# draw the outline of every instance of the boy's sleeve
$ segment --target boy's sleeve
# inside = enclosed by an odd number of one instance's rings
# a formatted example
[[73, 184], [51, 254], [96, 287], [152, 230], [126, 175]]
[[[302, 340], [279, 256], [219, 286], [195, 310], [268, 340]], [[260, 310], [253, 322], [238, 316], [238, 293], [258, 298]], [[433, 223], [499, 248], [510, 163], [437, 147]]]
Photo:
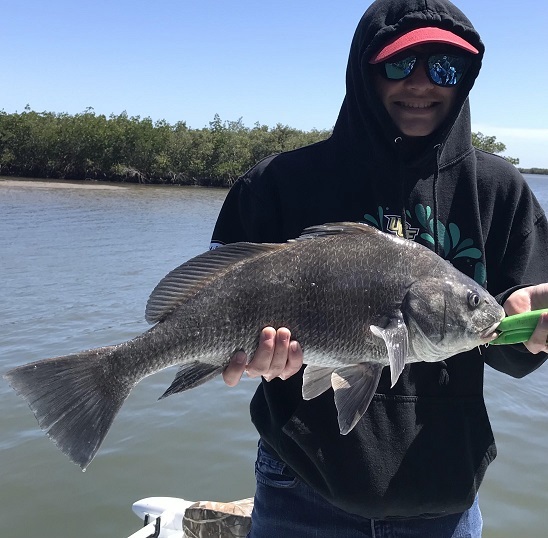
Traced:
[[[531, 201], [528, 205], [528, 210], [522, 213], [516, 220], [520, 229], [519, 233], [515, 233], [508, 245], [503, 261], [502, 267], [498, 268], [499, 274], [504, 275], [507, 289], [503, 292], [496, 295], [497, 300], [501, 305], [517, 289], [532, 285], [548, 282], [548, 226], [546, 217], [541, 207], [531, 194]], [[489, 346], [486, 353], [485, 362], [495, 369], [517, 378], [521, 378], [535, 370], [543, 364], [548, 356], [544, 353], [532, 354], [522, 344], [512, 345]]]

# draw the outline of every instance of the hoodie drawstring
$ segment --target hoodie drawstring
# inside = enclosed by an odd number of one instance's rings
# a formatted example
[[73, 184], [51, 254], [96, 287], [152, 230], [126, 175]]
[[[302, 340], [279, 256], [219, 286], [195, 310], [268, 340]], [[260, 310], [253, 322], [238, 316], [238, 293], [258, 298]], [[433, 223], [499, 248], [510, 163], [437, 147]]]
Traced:
[[399, 180], [401, 191], [400, 190], [401, 204], [401, 219], [402, 235], [405, 239], [409, 239], [408, 234], [407, 226], [406, 203], [406, 178], [404, 161], [401, 157], [401, 151], [400, 149], [402, 145], [403, 139], [401, 136], [395, 139], [394, 142], [398, 150], [400, 150], [399, 167], [398, 176], [399, 174]]
[[444, 360], [439, 363], [440, 364], [440, 368], [439, 383], [440, 386], [445, 386], [449, 384], [449, 374], [447, 368], [447, 364]]
[[440, 156], [442, 147], [441, 143], [435, 146], [436, 154], [436, 164], [433, 179], [433, 214], [434, 222], [433, 220], [434, 228], [434, 250], [437, 254], [441, 256], [440, 249], [439, 235], [438, 224], [439, 219], [438, 204], [438, 198], [437, 194], [438, 190], [438, 182], [440, 171]]
[[[443, 257], [440, 251], [439, 229], [438, 224], [439, 220], [438, 203], [438, 182], [440, 171], [440, 157], [442, 146], [443, 145], [439, 144], [435, 146], [436, 152], [436, 164], [433, 179], [433, 199], [434, 237], [434, 250], [439, 256]], [[444, 360], [439, 363], [440, 367], [439, 382], [440, 386], [445, 386], [449, 384], [449, 374], [447, 368], [447, 364]]]

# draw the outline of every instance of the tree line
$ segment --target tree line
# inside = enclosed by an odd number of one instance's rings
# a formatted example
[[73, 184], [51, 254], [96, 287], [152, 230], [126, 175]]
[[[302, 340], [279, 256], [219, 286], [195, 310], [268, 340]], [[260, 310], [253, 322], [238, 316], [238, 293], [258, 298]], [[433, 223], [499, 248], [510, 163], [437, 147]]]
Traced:
[[272, 128], [257, 123], [253, 128], [246, 127], [241, 121], [223, 121], [217, 114], [207, 127], [196, 129], [189, 128], [183, 120], [172, 125], [164, 120], [153, 122], [150, 117], [129, 116], [126, 112], [108, 117], [96, 114], [90, 107], [80, 114], [70, 115], [65, 113], [35, 112], [27, 106], [22, 113], [8, 113], [0, 110], [0, 175], [68, 179], [98, 179], [102, 180], [191, 185], [227, 186], [260, 159], [271, 154], [293, 149], [327, 138], [331, 132], [316, 130], [306, 132], [279, 124]]
[[[207, 128], [191, 129], [183, 120], [171, 125], [164, 120], [153, 122], [150, 117], [130, 116], [125, 112], [108, 116], [96, 114], [91, 107], [81, 113], [73, 114], [34, 111], [27, 105], [22, 113], [0, 112], [0, 175], [60, 179], [96, 179], [101, 180], [190, 185], [227, 186], [259, 160], [269, 155], [297, 148], [325, 139], [331, 134], [330, 130], [303, 131], [281, 124], [271, 127], [257, 123], [251, 128], [245, 126], [240, 119], [236, 121], [224, 121], [216, 114]], [[493, 137], [485, 136], [481, 133], [474, 133], [474, 145], [495, 153], [501, 153], [506, 147]], [[519, 163], [517, 159], [508, 158], [515, 164]]]

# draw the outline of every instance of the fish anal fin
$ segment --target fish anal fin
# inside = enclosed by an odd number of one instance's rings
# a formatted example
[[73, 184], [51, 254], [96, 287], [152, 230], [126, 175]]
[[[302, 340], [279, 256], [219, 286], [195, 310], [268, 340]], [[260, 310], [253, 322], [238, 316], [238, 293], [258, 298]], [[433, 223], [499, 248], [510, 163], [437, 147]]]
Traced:
[[376, 363], [366, 363], [339, 368], [334, 371], [331, 376], [331, 383], [334, 390], [335, 403], [337, 410], [340, 433], [344, 435], [348, 434], [355, 426], [366, 411], [374, 395], [379, 382], [383, 366]]
[[331, 375], [334, 370], [332, 367], [324, 367], [309, 365], [307, 365], [304, 371], [303, 378], [302, 395], [304, 400], [310, 400], [320, 395], [327, 390], [331, 388]]
[[383, 328], [373, 325], [370, 328], [371, 332], [378, 337], [384, 340], [387, 350], [389, 358], [391, 374], [391, 385], [393, 388], [405, 366], [405, 362], [408, 356], [409, 350], [409, 344], [408, 331], [401, 314], [391, 319], [387, 326]]
[[162, 399], [173, 394], [185, 391], [198, 386], [206, 382], [220, 374], [226, 365], [216, 365], [195, 361], [190, 363], [182, 365], [179, 369], [172, 383], [159, 399]]

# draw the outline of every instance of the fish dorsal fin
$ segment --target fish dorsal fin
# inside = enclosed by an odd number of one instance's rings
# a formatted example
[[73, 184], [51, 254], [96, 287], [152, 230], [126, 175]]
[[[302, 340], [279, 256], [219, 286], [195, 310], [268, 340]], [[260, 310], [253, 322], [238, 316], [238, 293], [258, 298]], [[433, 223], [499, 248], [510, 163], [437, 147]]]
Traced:
[[378, 327], [373, 325], [369, 328], [373, 334], [384, 340], [387, 350], [389, 358], [391, 374], [391, 387], [395, 385], [400, 375], [404, 368], [409, 351], [409, 344], [408, 331], [401, 313], [396, 317], [391, 319], [388, 325], [384, 328]]
[[352, 222], [341, 222], [337, 223], [328, 223], [321, 225], [312, 226], [305, 229], [297, 239], [298, 240], [306, 240], [330, 236], [337, 235], [375, 234], [380, 234], [381, 232], [375, 228], [364, 223]]
[[284, 244], [233, 243], [204, 253], [191, 259], [170, 272], [160, 281], [151, 294], [147, 303], [145, 314], [145, 319], [151, 324], [161, 321], [176, 308], [198, 292], [202, 288], [240, 263], [269, 253], [284, 247]]
[[380, 379], [382, 370], [382, 365], [375, 363], [364, 362], [359, 364], [336, 369], [331, 376], [331, 383], [334, 390], [335, 405], [337, 409], [339, 428], [342, 435], [348, 434], [354, 427], [366, 411], [374, 395]]

